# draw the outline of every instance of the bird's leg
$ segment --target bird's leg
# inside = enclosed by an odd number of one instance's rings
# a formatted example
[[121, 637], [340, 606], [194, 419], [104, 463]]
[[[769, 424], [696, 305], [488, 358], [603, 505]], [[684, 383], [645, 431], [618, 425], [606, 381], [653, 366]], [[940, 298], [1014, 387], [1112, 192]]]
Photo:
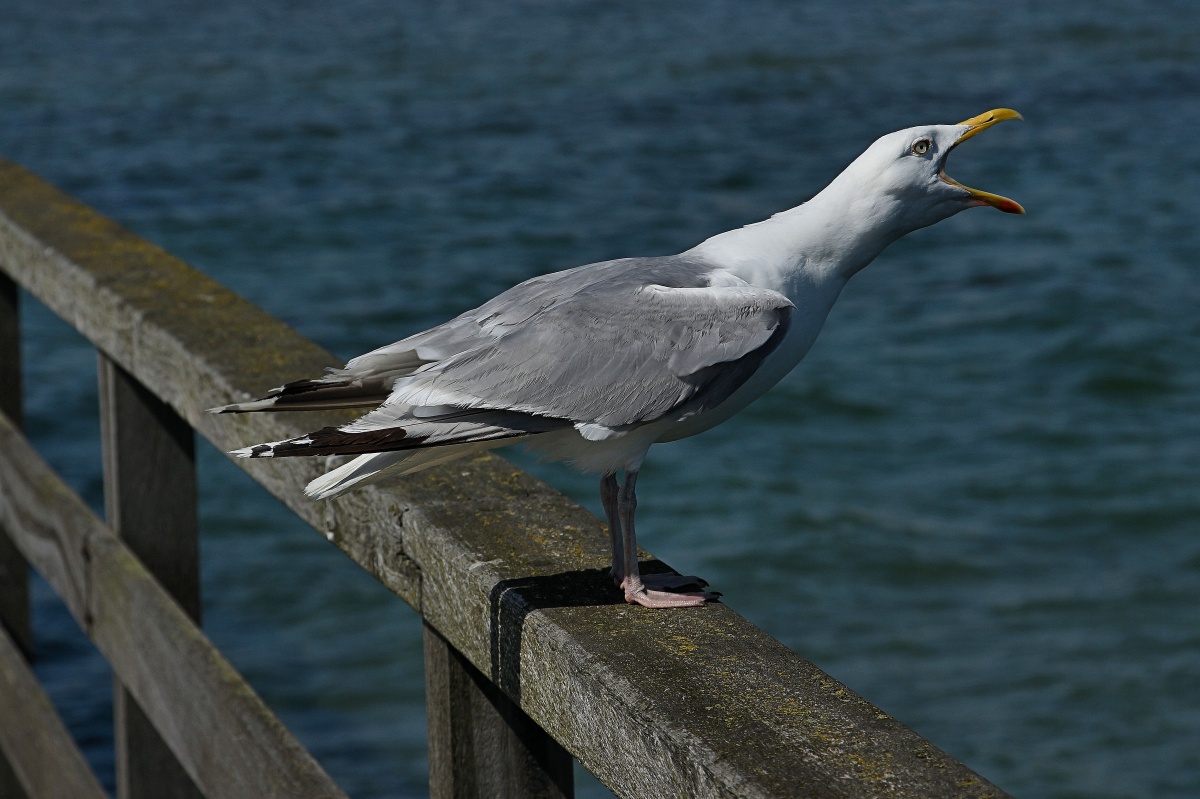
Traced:
[[[605, 475], [601, 478], [600, 485], [601, 499], [609, 529], [612, 560], [610, 575], [617, 586], [623, 585], [625, 571], [621, 527], [618, 510], [618, 498], [619, 486], [615, 473]], [[673, 590], [692, 587], [707, 587], [707, 582], [697, 576], [686, 576], [670, 573], [641, 574], [643, 584], [648, 588], [654, 589]]]
[[647, 588], [640, 575], [638, 560], [634, 517], [637, 503], [635, 489], [638, 471], [627, 469], [624, 481], [618, 492], [617, 499], [618, 518], [622, 540], [623, 574], [621, 585], [627, 602], [634, 603], [651, 608], [681, 607], [702, 605], [706, 600], [715, 598], [714, 594], [704, 592], [686, 593], [675, 593]]
[[620, 585], [624, 577], [624, 566], [622, 550], [622, 540], [618, 510], [618, 496], [619, 488], [615, 473], [609, 473], [602, 477], [600, 483], [600, 494], [610, 533], [612, 564], [610, 570], [610, 575], [616, 584]]

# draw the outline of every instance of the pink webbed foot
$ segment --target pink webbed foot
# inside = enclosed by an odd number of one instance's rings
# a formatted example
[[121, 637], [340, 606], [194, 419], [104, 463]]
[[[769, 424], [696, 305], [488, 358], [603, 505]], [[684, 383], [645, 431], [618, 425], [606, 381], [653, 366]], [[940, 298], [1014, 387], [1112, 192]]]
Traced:
[[692, 607], [703, 605], [708, 601], [717, 599], [718, 595], [711, 592], [676, 592], [650, 589], [646, 587], [640, 579], [625, 580], [622, 586], [625, 598], [627, 602], [649, 608], [657, 608]]

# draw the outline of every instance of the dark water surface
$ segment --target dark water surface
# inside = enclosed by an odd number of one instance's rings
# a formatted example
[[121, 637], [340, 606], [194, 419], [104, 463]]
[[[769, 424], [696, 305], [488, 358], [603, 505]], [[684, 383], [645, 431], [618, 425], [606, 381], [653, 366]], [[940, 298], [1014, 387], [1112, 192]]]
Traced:
[[[1200, 797], [1200, 239], [1195, 205], [1200, 194], [1200, 18], [1192, 2], [995, 3], [746, 1], [604, 2], [37, 2], [0, 1], [0, 151], [174, 252], [346, 358], [435, 323], [533, 274], [611, 257], [670, 253], [807, 199], [879, 134], [915, 124], [956, 121], [1000, 105], [1026, 115], [973, 140], [952, 157], [952, 175], [1024, 203], [1024, 219], [976, 209], [900, 242], [851, 283], [812, 354], [772, 393], [721, 429], [653, 451], [639, 487], [645, 545], [680, 569], [705, 575], [735, 609], [1010, 792], [1028, 798]], [[420, 633], [417, 617], [205, 445], [201, 450], [205, 612], [208, 632], [353, 797], [420, 796], [426, 792]], [[45, 454], [95, 506], [101, 505], [94, 355], [80, 338], [31, 302], [26, 305], [28, 431]], [[39, 672], [104, 780], [113, 780], [108, 673], [46, 587], [38, 584]], [[594, 480], [516, 457], [552, 483], [595, 509]]]

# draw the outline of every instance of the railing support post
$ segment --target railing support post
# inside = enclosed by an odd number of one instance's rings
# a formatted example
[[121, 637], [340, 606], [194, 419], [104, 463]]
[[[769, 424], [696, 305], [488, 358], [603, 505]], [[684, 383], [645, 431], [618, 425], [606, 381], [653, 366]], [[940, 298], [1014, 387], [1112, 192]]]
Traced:
[[[104, 467], [105, 498], [107, 523], [120, 535], [148, 569], [192, 618], [199, 622], [200, 608], [197, 505], [195, 483], [194, 435], [189, 425], [101, 352], [98, 364]], [[127, 690], [114, 680], [114, 710], [118, 799], [194, 799], [202, 795]]]
[[573, 796], [573, 761], [569, 754], [454, 648], [427, 622], [424, 627], [424, 652], [428, 725], [431, 799], [569, 799]]
[[[0, 410], [20, 429], [22, 420], [21, 352], [18, 285], [10, 278], [0, 271], [0, 381]], [[32, 658], [32, 643], [28, 583], [28, 565], [5, 531], [0, 528], [0, 621], [27, 658]]]
[[[32, 642], [28, 582], [28, 565], [3, 528], [0, 528], [0, 623], [27, 658], [32, 658]], [[0, 271], [0, 376], [0, 411], [11, 419], [18, 428], [21, 424], [22, 406], [19, 304], [19, 292], [16, 282]], [[0, 796], [25, 797], [24, 790], [4, 757], [0, 753]]]

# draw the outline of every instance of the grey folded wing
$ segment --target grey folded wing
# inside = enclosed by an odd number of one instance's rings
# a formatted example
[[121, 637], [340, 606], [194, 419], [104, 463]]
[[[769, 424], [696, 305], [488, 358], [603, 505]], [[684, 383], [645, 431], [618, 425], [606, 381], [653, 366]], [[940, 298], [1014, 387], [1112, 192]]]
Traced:
[[652, 283], [616, 284], [594, 282], [578, 290], [534, 298], [534, 305], [510, 296], [511, 307], [483, 307], [475, 322], [489, 332], [469, 348], [423, 366], [394, 382], [392, 393], [383, 406], [342, 429], [357, 432], [458, 418], [467, 410], [505, 412], [510, 420], [523, 416], [597, 425], [615, 429], [644, 424], [670, 415], [681, 418], [719, 405], [750, 377], [786, 332], [792, 303], [778, 292], [746, 286], [716, 287], [669, 287]]
[[793, 305], [784, 295], [725, 277], [723, 285], [711, 286], [712, 268], [702, 263], [674, 257], [612, 261], [533, 278], [444, 324], [353, 359], [322, 379], [288, 384], [266, 400], [229, 408], [233, 410], [282, 409], [283, 403], [321, 403], [323, 395], [342, 400], [356, 391], [380, 406], [353, 423], [243, 452], [250, 457], [374, 452], [524, 437], [573, 425], [590, 438], [609, 436], [664, 418], [682, 419], [719, 405], [749, 379], [786, 334]]

